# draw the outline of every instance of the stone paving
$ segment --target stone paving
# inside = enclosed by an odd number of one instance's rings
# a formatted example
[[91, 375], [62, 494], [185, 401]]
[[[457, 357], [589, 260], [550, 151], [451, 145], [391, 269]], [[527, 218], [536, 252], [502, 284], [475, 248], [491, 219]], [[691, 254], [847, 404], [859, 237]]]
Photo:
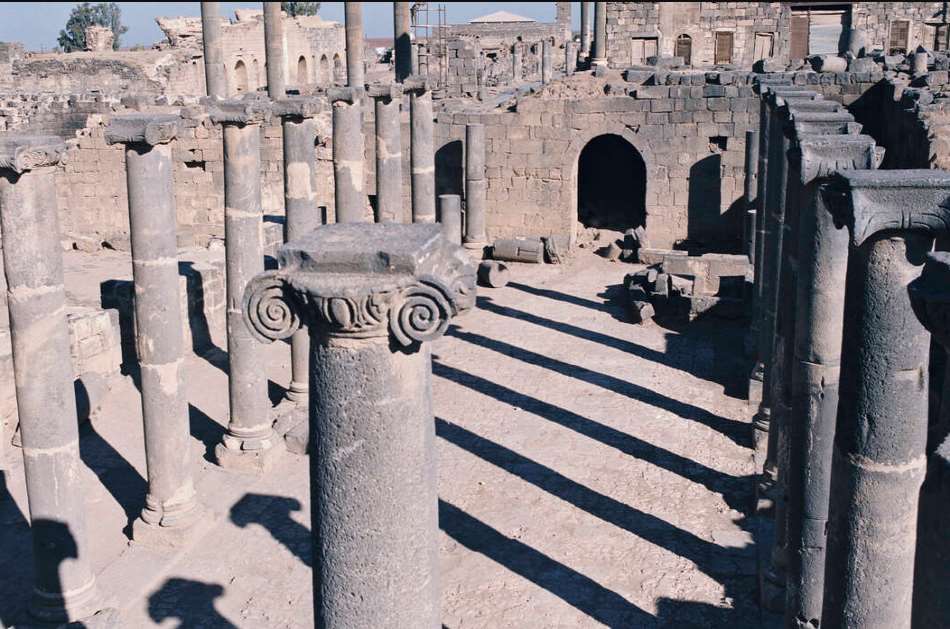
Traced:
[[[445, 627], [757, 627], [763, 625], [755, 601], [756, 548], [748, 515], [753, 502], [750, 409], [738, 396], [746, 364], [741, 354], [743, 327], [700, 319], [680, 329], [630, 325], [615, 293], [631, 265], [611, 263], [584, 252], [565, 266], [514, 265], [511, 283], [504, 289], [480, 289], [478, 310], [459, 319], [448, 335], [433, 345], [433, 386], [440, 459], [440, 506], [443, 618]], [[175, 555], [164, 555], [127, 543], [128, 522], [138, 514], [145, 487], [140, 404], [133, 378], [123, 378], [105, 401], [102, 412], [83, 428], [81, 445], [92, 551], [101, 589], [110, 594], [127, 627], [312, 627], [307, 460], [287, 452], [263, 478], [223, 471], [208, 461], [226, 423], [227, 385], [219, 351], [187, 360], [187, 384], [196, 457], [202, 457], [196, 475], [198, 496], [214, 515], [198, 540]], [[9, 625], [25, 605], [30, 567], [22, 468], [17, 463], [6, 482], [17, 504], [0, 504], [0, 623]], [[289, 377], [289, 351], [284, 343], [267, 347], [272, 398], [278, 400]]]

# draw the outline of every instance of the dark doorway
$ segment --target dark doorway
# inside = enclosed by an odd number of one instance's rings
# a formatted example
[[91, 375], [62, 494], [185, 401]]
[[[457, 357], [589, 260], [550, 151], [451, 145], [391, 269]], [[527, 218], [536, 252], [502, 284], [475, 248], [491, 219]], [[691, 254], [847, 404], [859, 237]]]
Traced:
[[586, 227], [605, 228], [621, 231], [634, 227], [645, 225], [646, 167], [640, 153], [629, 143], [618, 135], [609, 134], [595, 137], [582, 150], [579, 158], [577, 183], [578, 197], [578, 220]]
[[440, 147], [435, 154], [435, 179], [436, 195], [447, 194], [455, 194], [464, 196], [464, 165], [463, 142], [459, 140], [453, 140]]

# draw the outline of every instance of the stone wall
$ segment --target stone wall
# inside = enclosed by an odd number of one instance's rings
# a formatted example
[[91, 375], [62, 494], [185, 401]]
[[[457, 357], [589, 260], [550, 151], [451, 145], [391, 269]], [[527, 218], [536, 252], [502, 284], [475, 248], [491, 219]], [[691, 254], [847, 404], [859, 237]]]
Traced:
[[[460, 192], [465, 123], [480, 122], [486, 125], [488, 200], [488, 228], [490, 238], [560, 234], [574, 237], [578, 214], [577, 173], [579, 156], [587, 142], [606, 133], [621, 137], [637, 151], [646, 165], [645, 226], [653, 246], [668, 248], [683, 240], [738, 251], [742, 230], [739, 203], [743, 191], [745, 131], [758, 125], [759, 106], [749, 73], [701, 73], [671, 72], [663, 85], [618, 84], [584, 79], [556, 83], [540, 93], [518, 101], [515, 112], [443, 113], [437, 118], [437, 188], [444, 192]], [[812, 84], [827, 97], [849, 104], [861, 97], [882, 75], [824, 74], [802, 72], [788, 75], [796, 84]]]
[[[608, 63], [613, 67], [623, 68], [634, 64], [634, 38], [656, 38], [659, 54], [675, 55], [676, 39], [681, 35], [690, 36], [692, 46], [692, 66], [709, 68], [714, 62], [715, 32], [720, 31], [732, 32], [734, 37], [733, 63], [738, 69], [749, 70], [755, 61], [755, 42], [757, 33], [762, 37], [771, 36], [772, 58], [783, 66], [789, 62], [789, 48], [792, 2], [608, 2], [607, 33]], [[941, 2], [855, 2], [842, 4], [851, 6], [851, 27], [867, 30], [867, 49], [885, 49], [892, 21], [910, 20], [909, 50], [921, 44], [929, 48], [933, 47], [935, 26], [943, 21]], [[819, 3], [811, 3], [812, 8], [820, 8]]]

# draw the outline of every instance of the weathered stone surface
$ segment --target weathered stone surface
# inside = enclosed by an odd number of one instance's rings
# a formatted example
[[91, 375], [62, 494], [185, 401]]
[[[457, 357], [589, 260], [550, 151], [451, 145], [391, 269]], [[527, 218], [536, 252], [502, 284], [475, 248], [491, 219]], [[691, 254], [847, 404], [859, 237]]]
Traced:
[[533, 263], [544, 263], [544, 247], [540, 238], [515, 238], [513, 239], [500, 239], [495, 241], [492, 246], [491, 258], [496, 260], [511, 261]]
[[493, 288], [500, 288], [508, 284], [510, 274], [508, 267], [501, 262], [491, 260], [487, 260], [480, 263], [477, 270], [477, 277], [480, 285]]

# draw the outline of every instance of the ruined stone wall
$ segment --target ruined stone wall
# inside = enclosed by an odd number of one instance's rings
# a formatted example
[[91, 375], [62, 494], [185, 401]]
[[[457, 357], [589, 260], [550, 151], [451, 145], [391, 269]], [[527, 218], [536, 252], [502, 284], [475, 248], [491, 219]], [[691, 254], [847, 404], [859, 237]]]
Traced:
[[[608, 2], [607, 33], [608, 62], [613, 67], [624, 68], [634, 63], [634, 39], [656, 37], [659, 54], [674, 55], [676, 38], [685, 34], [692, 39], [692, 66], [697, 67], [712, 66], [714, 62], [715, 32], [720, 31], [732, 32], [734, 37], [733, 63], [738, 69], [750, 70], [755, 60], [755, 35], [772, 35], [772, 58], [783, 65], [788, 63], [792, 4], [785, 2]], [[920, 44], [932, 49], [934, 42], [935, 25], [943, 21], [941, 2], [853, 2], [851, 6], [851, 27], [868, 30], [868, 51], [875, 48], [884, 49], [887, 44], [891, 23], [896, 20], [910, 20], [910, 50]]]
[[[552, 86], [549, 91], [519, 101], [514, 112], [440, 114], [437, 121], [437, 187], [443, 192], [460, 192], [464, 124], [477, 121], [486, 125], [488, 200], [488, 228], [490, 238], [560, 234], [573, 236], [577, 219], [577, 170], [580, 153], [589, 141], [605, 133], [620, 136], [638, 151], [646, 165], [646, 231], [654, 246], [668, 248], [683, 239], [738, 248], [741, 229], [739, 206], [743, 188], [745, 131], [758, 126], [759, 104], [751, 86], [753, 75], [746, 73], [699, 73], [671, 72], [663, 85], [589, 83], [572, 96], [568, 83]], [[803, 72], [787, 75], [799, 84], [812, 84], [828, 98], [848, 104], [861, 97], [882, 75], [820, 74]], [[592, 96], [607, 91], [611, 96]]]

